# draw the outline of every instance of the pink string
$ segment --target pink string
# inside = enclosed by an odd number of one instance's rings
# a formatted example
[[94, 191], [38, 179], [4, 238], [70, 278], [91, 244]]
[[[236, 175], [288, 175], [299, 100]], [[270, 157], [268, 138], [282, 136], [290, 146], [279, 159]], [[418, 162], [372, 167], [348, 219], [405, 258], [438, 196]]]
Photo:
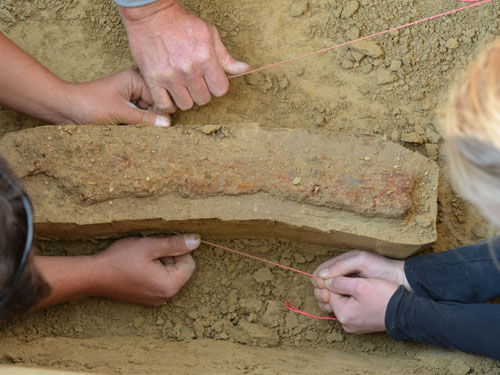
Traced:
[[315, 277], [315, 275], [290, 267], [281, 264], [262, 258], [242, 252], [237, 250], [222, 246], [216, 244], [208, 241], [201, 240], [201, 242], [227, 251], [247, 257], [253, 259], [266, 263], [282, 268], [288, 270], [305, 275], [311, 277]]
[[[205, 240], [201, 240], [202, 243], [234, 253], [243, 256], [266, 263], [285, 269], [291, 271], [305, 275], [311, 277], [315, 277], [315, 275], [290, 267], [281, 264], [259, 257], [230, 248], [213, 243]], [[310, 314], [303, 311], [297, 308], [292, 305], [287, 301], [285, 301], [285, 308], [299, 314], [309, 317], [317, 319], [326, 320], [337, 320], [333, 315], [333, 314], [328, 317], [322, 317]]]
[[484, 0], [480, 1], [476, 0], [456, 0], [462, 2], [472, 3], [472, 4], [455, 9], [429, 17], [386, 30], [363, 37], [326, 48], [315, 51], [299, 56], [291, 58], [245, 72], [240, 74], [229, 76], [230, 79], [251, 74], [285, 64], [293, 62], [308, 57], [342, 47], [379, 36], [388, 33], [422, 23], [459, 12], [470, 8], [488, 3], [494, 0]]
[[324, 320], [333, 320], [337, 321], [338, 319], [335, 318], [333, 314], [327, 317], [322, 317], [310, 314], [303, 311], [297, 308], [292, 305], [287, 301], [285, 301], [285, 308], [287, 308], [289, 310], [305, 316], [310, 317], [317, 319]]

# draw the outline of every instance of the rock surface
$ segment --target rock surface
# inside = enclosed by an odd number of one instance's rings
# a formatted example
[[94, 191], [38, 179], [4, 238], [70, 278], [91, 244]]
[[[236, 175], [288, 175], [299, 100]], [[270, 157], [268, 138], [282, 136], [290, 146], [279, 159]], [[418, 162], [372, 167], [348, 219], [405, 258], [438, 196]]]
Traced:
[[[224, 238], [254, 238], [283, 237], [318, 244], [368, 249], [399, 258], [404, 258], [432, 244], [436, 238], [435, 220], [438, 171], [435, 162], [391, 142], [385, 142], [377, 136], [287, 129], [264, 130], [255, 125], [217, 127], [216, 132], [207, 132], [205, 127], [158, 129], [134, 127], [48, 126], [7, 134], [0, 142], [0, 148], [24, 183], [35, 205], [35, 222], [38, 235], [59, 238], [75, 238], [110, 235], [142, 231], [197, 231], [203, 235]], [[425, 228], [415, 218], [428, 217]]]

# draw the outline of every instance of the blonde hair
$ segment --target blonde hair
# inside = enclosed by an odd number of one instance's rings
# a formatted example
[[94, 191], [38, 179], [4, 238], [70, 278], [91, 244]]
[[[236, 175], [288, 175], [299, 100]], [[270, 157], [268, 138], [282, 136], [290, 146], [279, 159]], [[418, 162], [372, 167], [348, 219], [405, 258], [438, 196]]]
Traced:
[[446, 117], [443, 126], [452, 181], [456, 190], [464, 197], [480, 208], [488, 207], [497, 204], [500, 209], [500, 39], [483, 52], [479, 56], [471, 65], [465, 79], [455, 91], [448, 106]]

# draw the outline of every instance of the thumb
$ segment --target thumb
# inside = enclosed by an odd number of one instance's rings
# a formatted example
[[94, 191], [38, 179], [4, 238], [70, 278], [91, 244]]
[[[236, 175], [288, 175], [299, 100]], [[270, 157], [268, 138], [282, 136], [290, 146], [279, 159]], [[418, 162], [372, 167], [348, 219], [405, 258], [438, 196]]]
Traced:
[[216, 54], [219, 62], [222, 67], [226, 73], [233, 74], [239, 74], [244, 73], [250, 69], [249, 65], [245, 63], [238, 61], [231, 56], [224, 45], [218, 34], [216, 34], [214, 38], [215, 39], [214, 44]]
[[325, 283], [326, 288], [331, 292], [339, 295], [356, 297], [358, 294], [359, 284], [365, 281], [365, 279], [348, 277], [341, 276], [326, 280]]
[[159, 259], [165, 257], [179, 256], [187, 253], [196, 249], [200, 245], [201, 241], [201, 236], [198, 234], [188, 234], [184, 235], [180, 235], [161, 238], [155, 239], [159, 242], [151, 247], [151, 252], [150, 254], [153, 259]]
[[124, 124], [128, 125], [141, 123], [145, 123], [152, 126], [161, 127], [169, 127], [171, 124], [171, 120], [169, 115], [164, 116], [158, 115], [150, 111], [140, 109], [131, 102], [126, 102], [125, 106], [121, 112], [120, 120]]

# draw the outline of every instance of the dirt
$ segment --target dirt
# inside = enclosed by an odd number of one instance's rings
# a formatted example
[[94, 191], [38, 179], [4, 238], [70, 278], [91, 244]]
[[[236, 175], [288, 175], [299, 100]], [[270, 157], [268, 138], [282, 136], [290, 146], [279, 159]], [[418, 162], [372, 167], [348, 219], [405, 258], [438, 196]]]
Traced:
[[[254, 374], [308, 372], [313, 368], [319, 372], [384, 373], [384, 368], [395, 372], [447, 374], [492, 374], [500, 372], [500, 364], [487, 359], [411, 343], [394, 343], [384, 334], [357, 336], [343, 333], [339, 325], [298, 316], [282, 308], [285, 299], [312, 313], [317, 313], [308, 280], [276, 269], [264, 269], [261, 264], [203, 246], [195, 255], [200, 269], [184, 290], [164, 308], [148, 308], [92, 299], [52, 307], [6, 324], [1, 331], [1, 362], [106, 373], [146, 373], [171, 372], [184, 373], [217, 372]], [[372, 43], [344, 48], [250, 76], [231, 80], [230, 93], [207, 106], [175, 115], [176, 126], [257, 122], [266, 127], [315, 128], [376, 134], [437, 160], [441, 173], [439, 192], [438, 241], [432, 250], [439, 251], [488, 237], [493, 231], [472, 206], [459, 198], [451, 189], [447, 176], [438, 121], [450, 85], [482, 48], [500, 34], [499, 5], [494, 2], [461, 13], [377, 38]], [[242, 2], [234, 0], [189, 0], [184, 3], [196, 13], [217, 26], [228, 48], [237, 58], [259, 66], [318, 49], [460, 6], [455, 0], [345, 1], [304, 1]], [[0, 29], [65, 80], [85, 80], [97, 78], [133, 65], [119, 17], [111, 1], [41, 0], [1, 0], [0, 5]], [[301, 243], [277, 240], [236, 240], [223, 243], [310, 271], [340, 250], [309, 246], [306, 254]], [[39, 252], [47, 255], [92, 253], [106, 246], [108, 240], [76, 242], [37, 241]], [[0, 134], [42, 124], [2, 109], [0, 113]], [[373, 368], [344, 366], [343, 355], [362, 363], [373, 363]], [[166, 346], [174, 354], [163, 358]]]

